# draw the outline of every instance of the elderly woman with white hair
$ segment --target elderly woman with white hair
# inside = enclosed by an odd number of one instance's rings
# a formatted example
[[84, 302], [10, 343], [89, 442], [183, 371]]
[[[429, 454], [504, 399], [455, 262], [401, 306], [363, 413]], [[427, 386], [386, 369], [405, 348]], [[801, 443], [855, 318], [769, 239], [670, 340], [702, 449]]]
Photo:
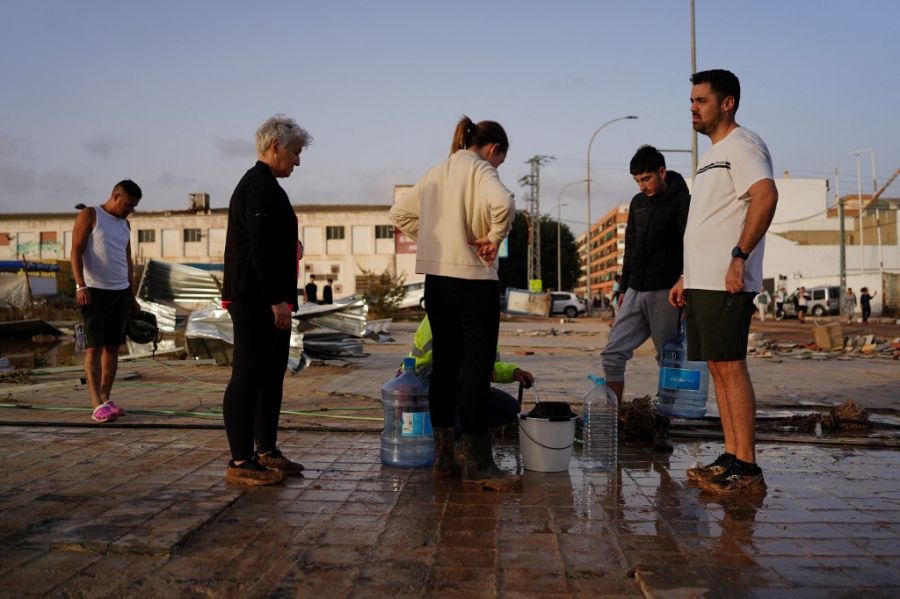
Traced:
[[297, 219], [290, 200], [276, 179], [289, 177], [300, 162], [300, 154], [311, 142], [311, 136], [293, 120], [283, 115], [277, 115], [262, 123], [256, 134], [258, 161], [239, 181], [230, 200], [225, 252], [225, 268], [222, 297], [233, 321], [234, 341], [232, 376], [223, 397], [223, 416], [232, 458], [226, 470], [226, 480], [238, 484], [259, 485], [280, 483], [286, 475], [299, 475], [304, 466], [286, 458], [277, 447], [277, 432], [282, 400], [283, 380], [287, 364], [292, 313], [297, 307], [298, 260], [302, 258], [302, 247], [299, 243]]

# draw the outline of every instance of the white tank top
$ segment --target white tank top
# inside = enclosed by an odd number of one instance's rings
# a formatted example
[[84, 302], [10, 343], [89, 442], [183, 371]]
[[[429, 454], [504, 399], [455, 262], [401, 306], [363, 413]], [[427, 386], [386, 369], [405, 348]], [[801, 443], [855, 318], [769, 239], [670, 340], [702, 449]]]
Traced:
[[83, 256], [85, 282], [87, 286], [107, 290], [122, 290], [129, 288], [127, 255], [126, 251], [130, 240], [130, 230], [126, 219], [116, 217], [108, 213], [100, 206], [95, 206], [94, 210], [95, 216], [95, 225], [88, 239], [86, 249]]

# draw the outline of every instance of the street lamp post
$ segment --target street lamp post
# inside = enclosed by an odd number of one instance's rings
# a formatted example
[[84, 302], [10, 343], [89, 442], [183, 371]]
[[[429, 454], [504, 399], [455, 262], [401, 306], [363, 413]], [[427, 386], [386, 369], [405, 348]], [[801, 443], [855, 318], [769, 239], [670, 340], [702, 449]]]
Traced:
[[562, 291], [561, 286], [561, 215], [561, 197], [565, 190], [575, 185], [587, 182], [587, 180], [580, 180], [565, 184], [558, 194], [557, 203], [557, 291]]
[[638, 117], [633, 115], [629, 115], [609, 120], [604, 123], [593, 132], [589, 142], [587, 152], [586, 189], [587, 211], [586, 252], [586, 297], [588, 314], [592, 313], [591, 265], [591, 230], [592, 226], [591, 211], [591, 177], [590, 162], [591, 148], [594, 140], [601, 130], [610, 124], [622, 120], [637, 119]]

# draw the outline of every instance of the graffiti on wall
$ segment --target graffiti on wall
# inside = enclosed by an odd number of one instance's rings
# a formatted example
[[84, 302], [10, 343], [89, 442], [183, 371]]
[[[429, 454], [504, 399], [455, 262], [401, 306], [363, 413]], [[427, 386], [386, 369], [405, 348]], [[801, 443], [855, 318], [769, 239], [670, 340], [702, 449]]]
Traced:
[[64, 243], [57, 241], [46, 241], [42, 242], [34, 241], [18, 242], [15, 247], [16, 255], [25, 258], [65, 258], [65, 253]]

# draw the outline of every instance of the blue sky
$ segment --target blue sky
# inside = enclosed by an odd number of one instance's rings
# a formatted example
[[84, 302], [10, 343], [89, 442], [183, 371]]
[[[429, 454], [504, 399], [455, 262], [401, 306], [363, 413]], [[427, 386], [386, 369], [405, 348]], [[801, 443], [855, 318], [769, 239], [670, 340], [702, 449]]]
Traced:
[[[499, 173], [524, 208], [525, 189], [516, 182], [529, 171], [525, 161], [536, 153], [558, 158], [542, 170], [542, 211], [555, 215], [558, 192], [565, 184], [584, 178], [588, 139], [600, 123], [631, 113], [641, 118], [609, 125], [595, 140], [592, 151], [592, 215], [594, 219], [635, 192], [626, 167], [636, 147], [647, 142], [663, 148], [690, 148], [689, 0], [545, 2], [517, 1], [306, 1], [255, 3], [232, 1], [0, 1], [0, 212], [66, 211], [79, 202], [101, 203], [115, 181], [129, 176], [144, 188], [143, 210], [184, 208], [190, 192], [207, 191], [214, 207], [225, 207], [236, 182], [254, 160], [253, 132], [264, 119], [278, 111], [292, 116], [315, 137], [293, 177], [282, 182], [294, 203], [390, 203], [394, 184], [410, 183], [447, 154], [454, 125], [461, 115], [501, 121], [510, 136], [511, 150]], [[856, 163], [849, 151], [874, 147], [879, 185], [900, 166], [900, 121], [894, 108], [900, 95], [900, 42], [896, 33], [900, 4], [888, 1], [759, 0], [755, 2], [696, 0], [698, 68], [731, 68], [741, 79], [743, 90], [738, 122], [760, 134], [770, 147], [777, 175], [831, 178], [837, 164], [842, 194], [856, 191]], [[562, 216], [579, 233], [586, 215], [583, 186], [575, 185], [564, 194]], [[669, 167], [688, 175], [689, 154], [670, 154]], [[864, 193], [873, 187], [868, 153], [862, 163]], [[887, 195], [899, 196], [898, 182]]]

